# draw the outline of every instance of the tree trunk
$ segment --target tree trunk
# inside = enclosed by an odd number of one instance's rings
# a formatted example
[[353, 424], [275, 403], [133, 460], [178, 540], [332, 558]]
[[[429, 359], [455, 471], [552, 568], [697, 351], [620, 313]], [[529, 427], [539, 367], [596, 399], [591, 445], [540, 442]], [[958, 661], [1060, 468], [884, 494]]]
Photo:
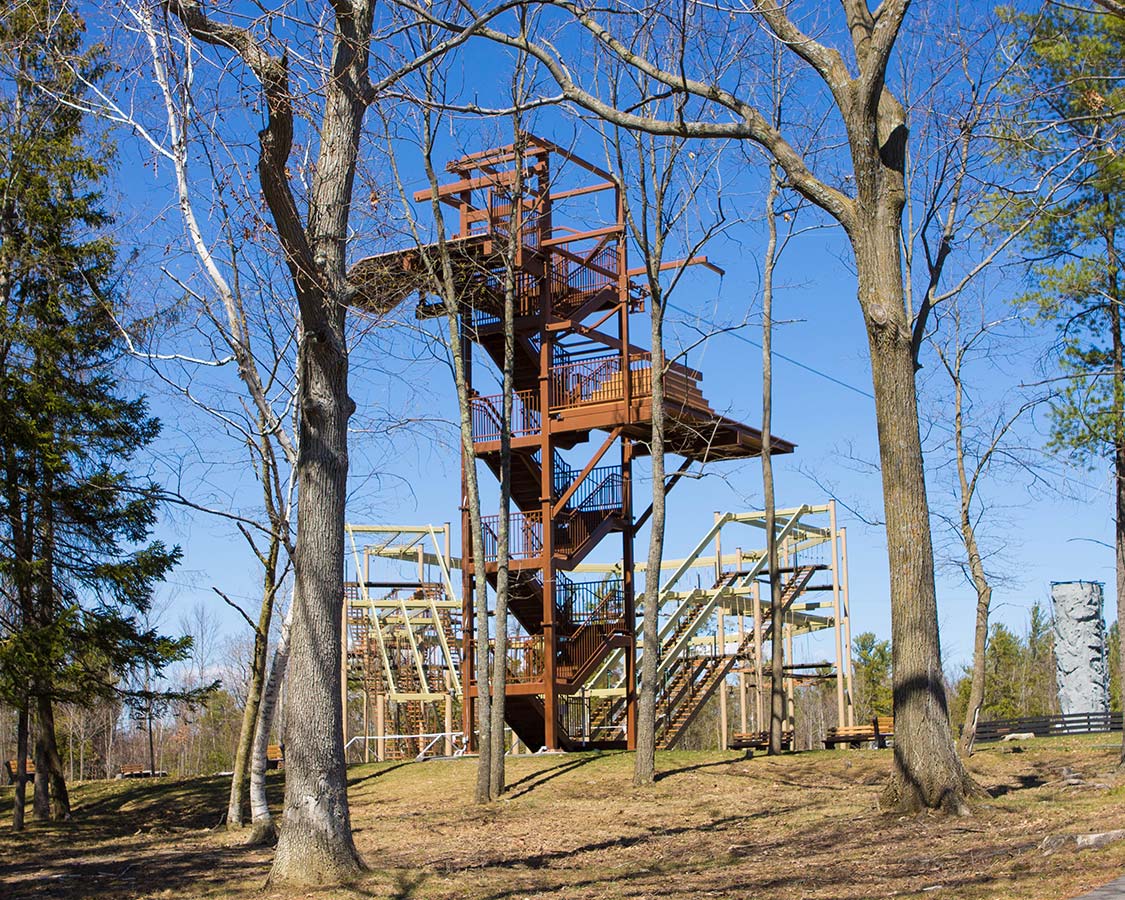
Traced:
[[227, 816], [227, 825], [229, 829], [241, 828], [243, 824], [243, 802], [248, 780], [268, 657], [268, 639], [277, 587], [276, 580], [276, 566], [280, 548], [280, 537], [275, 533], [270, 540], [270, 551], [267, 557], [263, 575], [263, 595], [259, 618], [255, 634], [250, 677], [240, 730], [239, 740], [235, 756]]
[[[1116, 228], [1111, 224], [1105, 239], [1107, 254], [1106, 274], [1110, 306], [1110, 318], [1112, 345], [1112, 390], [1114, 413], [1112, 418], [1114, 446], [1116, 591], [1117, 615], [1119, 634], [1125, 625], [1125, 361], [1123, 357], [1122, 311], [1119, 284], [1120, 266], [1116, 244]], [[1105, 199], [1108, 223], [1117, 222], [1113, 210], [1114, 199], [1108, 195]], [[1119, 673], [1125, 674], [1125, 641], [1119, 640]], [[1125, 729], [1123, 729], [1122, 747], [1118, 765], [1118, 770], [1125, 770]]]
[[[345, 254], [360, 139], [366, 107], [363, 91], [367, 78], [373, 4], [362, 0], [336, 6], [330, 77], [327, 83], [319, 137], [320, 150], [313, 177], [304, 247], [296, 234], [284, 236], [302, 320], [298, 356], [299, 420], [297, 545], [294, 558], [295, 588], [285, 728], [287, 752], [284, 818], [271, 875], [272, 882], [309, 885], [342, 883], [357, 877], [365, 868], [354, 846], [349, 813], [343, 737], [344, 699], [341, 686], [345, 508], [348, 484], [348, 421], [356, 406], [348, 394], [348, 357], [345, 328], [347, 297]], [[287, 165], [292, 118], [287, 123], [285, 158], [270, 156], [269, 134], [263, 140], [261, 183], [281, 232], [297, 224]]]
[[970, 695], [966, 709], [959, 746], [962, 755], [971, 755], [974, 743], [979, 711], [984, 700], [986, 655], [991, 595], [991, 589], [980, 553], [972, 518], [972, 489], [965, 465], [963, 431], [963, 405], [964, 393], [961, 378], [961, 357], [959, 352], [953, 369], [955, 400], [954, 436], [956, 461], [961, 496], [960, 511], [960, 524], [962, 539], [966, 552], [971, 576], [977, 595], [977, 603], [974, 642], [973, 667], [970, 684]]
[[[464, 601], [472, 594], [471, 614], [463, 624], [467, 665], [463, 685], [465, 710], [475, 710], [476, 722], [467, 714], [464, 719], [467, 745], [473, 747], [473, 727], [477, 728], [478, 768], [473, 797], [477, 803], [488, 803], [491, 781], [491, 713], [489, 689], [489, 639], [485, 561], [479, 483], [473, 439], [470, 387], [472, 363], [472, 343], [462, 330], [462, 299], [443, 231], [438, 231], [439, 266], [429, 271], [435, 291], [443, 301], [454, 380], [458, 400], [459, 428], [463, 488], [463, 557], [471, 557], [471, 569], [467, 558], [462, 561]], [[443, 221], [437, 174], [433, 162], [433, 124], [428, 105], [423, 115], [423, 163], [431, 194], [431, 211], [436, 222]], [[425, 83], [427, 100], [434, 100], [433, 69], [427, 69]], [[467, 692], [475, 678], [477, 692], [474, 704]]]
[[965, 797], [971, 786], [953, 747], [941, 661], [931, 533], [922, 456], [910, 328], [905, 314], [897, 220], [877, 219], [860, 225], [860, 239], [854, 241], [860, 283], [859, 290], [868, 335], [878, 429], [891, 588], [893, 691], [895, 723], [894, 772], [882, 799], [885, 805], [909, 812], [931, 807], [958, 813], [966, 812]]
[[[650, 448], [652, 471], [652, 511], [646, 568], [642, 632], [642, 652], [637, 700], [636, 747], [633, 784], [639, 786], [652, 784], [655, 778], [655, 724], [658, 668], [660, 652], [659, 629], [660, 583], [666, 516], [665, 449], [665, 416], [664, 393], [665, 360], [663, 341], [663, 298], [656, 280], [650, 277], [650, 285], [652, 433]], [[659, 256], [654, 264], [659, 267]]]
[[[506, 664], [510, 570], [511, 447], [514, 381], [514, 295], [516, 288], [515, 266], [520, 249], [523, 226], [523, 170], [522, 137], [517, 124], [515, 134], [515, 162], [517, 173], [513, 193], [505, 267], [503, 319], [504, 343], [502, 374], [502, 408], [500, 442], [500, 517], [497, 554], [498, 565], [497, 574], [495, 628], [496, 638], [491, 690], [491, 757], [489, 761], [489, 796], [491, 800], [498, 800], [505, 788], [505, 749]], [[549, 584], [544, 580], [544, 591], [554, 590], [553, 581]]]
[[330, 884], [352, 880], [364, 867], [355, 848], [351, 832], [343, 742], [341, 672], [345, 506], [348, 473], [347, 422], [355, 406], [347, 392], [348, 364], [344, 331], [344, 309], [321, 299], [329, 334], [303, 331], [299, 355], [301, 402], [298, 468], [298, 513], [294, 604], [289, 665], [289, 708], [285, 728], [287, 754], [284, 819], [270, 880], [293, 884]]
[[47, 756], [43, 734], [42, 724], [37, 721], [36, 737], [34, 745], [34, 762], [32, 818], [39, 821], [47, 821], [50, 817], [50, 794], [48, 772]]
[[151, 676], [146, 664], [145, 691], [150, 695], [146, 698], [145, 715], [145, 723], [147, 739], [149, 772], [155, 777], [156, 765], [153, 730], [154, 706], [152, 696], [153, 688], [151, 682]]
[[[486, 570], [477, 461], [472, 435], [471, 404], [469, 377], [471, 365], [471, 344], [462, 333], [457, 302], [456, 287], [450, 275], [445, 278], [446, 310], [459, 406], [462, 459], [470, 535], [472, 562], [472, 576], [466, 583], [473, 592], [473, 620], [471, 624], [475, 653], [474, 668], [477, 691], [476, 697], [478, 766], [474, 797], [477, 803], [489, 803], [491, 784], [491, 761], [492, 749], [488, 603]], [[471, 733], [465, 736], [471, 744]]]
[[13, 805], [13, 816], [12, 831], [19, 832], [23, 830], [25, 818], [29, 717], [26, 699], [24, 705], [18, 710], [17, 731], [17, 741], [16, 778]]
[[253, 830], [249, 843], [254, 844], [273, 843], [277, 836], [269, 808], [266, 790], [266, 777], [269, 742], [279, 695], [287, 667], [289, 650], [289, 637], [294, 602], [286, 615], [270, 667], [269, 675], [261, 697], [256, 724], [250, 770], [250, 805]]
[[[37, 745], [41, 743], [47, 783], [49, 788], [50, 817], [57, 821], [63, 821], [69, 819], [71, 815], [69, 797], [60, 754], [58, 748], [53, 703], [48, 696], [41, 695], [37, 700], [37, 712], [39, 724], [39, 734]], [[37, 780], [39, 770], [37, 761]], [[37, 748], [37, 757], [40, 755]]]
[[[462, 331], [458, 289], [453, 277], [451, 259], [443, 242], [439, 244], [443, 255], [440, 288], [445, 308], [455, 385], [458, 399], [461, 455], [469, 531], [468, 545], [471, 549], [472, 575], [465, 578], [464, 589], [473, 593], [473, 615], [465, 630], [472, 636], [475, 659], [471, 662], [477, 689], [476, 696], [478, 767], [473, 797], [477, 803], [488, 803], [491, 785], [491, 724], [488, 605], [482, 518], [476, 455], [472, 435], [472, 400], [469, 387], [472, 361], [471, 343]], [[431, 186], [436, 196], [437, 182], [427, 146], [425, 163]], [[433, 200], [435, 215], [441, 218], [438, 202]], [[464, 735], [471, 747], [472, 733]], [[467, 678], [463, 687], [467, 692], [469, 685]], [[470, 719], [467, 728], [472, 729], [474, 724]], [[466, 696], [463, 702], [470, 703], [472, 699]]]
[[[1119, 635], [1118, 659], [1119, 673], [1125, 674], [1125, 642], [1120, 638], [1125, 620], [1125, 444], [1119, 443], [1115, 453], [1116, 511], [1115, 530], [1116, 581], [1117, 601], [1117, 616]], [[1123, 743], [1117, 767], [1119, 771], [1125, 771], [1125, 736], [1123, 736]]]
[[985, 585], [983, 590], [977, 585], [977, 603], [974, 639], [973, 666], [970, 681], [970, 693], [965, 712], [959, 746], [962, 756], [972, 755], [979, 712], [983, 703], [985, 687], [985, 668], [991, 593], [991, 588]]
[[778, 165], [771, 162], [766, 204], [768, 239], [763, 271], [763, 294], [762, 359], [763, 363], [762, 412], [762, 466], [767, 556], [770, 590], [770, 631], [771, 639], [769, 755], [777, 755], [783, 751], [783, 724], [785, 719], [784, 624], [776, 531], [776, 509], [771, 448], [772, 410], [772, 321], [773, 275], [776, 263], [777, 233], [774, 206], [778, 192]]

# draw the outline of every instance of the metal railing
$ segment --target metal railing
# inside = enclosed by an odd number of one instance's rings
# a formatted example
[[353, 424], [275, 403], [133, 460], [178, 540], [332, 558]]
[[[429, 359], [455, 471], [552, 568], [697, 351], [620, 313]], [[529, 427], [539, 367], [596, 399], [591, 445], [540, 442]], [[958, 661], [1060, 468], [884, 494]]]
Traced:
[[567, 508], [581, 512], [604, 511], [621, 511], [623, 501], [623, 481], [621, 467], [617, 465], [593, 468], [568, 501]]
[[[507, 678], [508, 683], [527, 683], [541, 680], [545, 670], [543, 635], [533, 635], [526, 637], [509, 637], [505, 655]], [[494, 664], [495, 656], [495, 640], [490, 638], [489, 645], [490, 668]]]
[[[475, 328], [499, 325], [502, 321], [502, 314], [506, 274], [503, 267], [478, 272], [474, 275], [469, 292], [472, 305], [469, 322]], [[537, 314], [540, 304], [539, 280], [525, 272], [515, 272], [513, 288], [513, 317], [519, 318]]]
[[560, 620], [571, 628], [576, 629], [593, 622], [615, 622], [624, 616], [623, 579], [607, 579], [599, 581], [575, 582], [557, 572], [556, 577], [556, 607]]
[[560, 637], [558, 647], [558, 670], [561, 677], [573, 682], [579, 679], [609, 651], [608, 638], [624, 632], [624, 620], [622, 615], [612, 619], [607, 615], [584, 623], [573, 635]]
[[552, 254], [550, 279], [552, 311], [557, 317], [564, 318], [575, 312], [599, 292], [617, 284], [618, 252], [615, 242], [594, 249], [582, 262], [562, 253]]
[[[515, 205], [509, 196], [493, 194], [490, 201], [489, 220], [489, 225], [493, 233], [500, 236], [507, 237], [511, 232], [511, 225], [512, 213]], [[540, 243], [540, 212], [534, 209], [530, 210], [525, 209], [522, 215], [520, 240], [524, 246], [533, 249], [538, 248]]]
[[564, 493], [577, 476], [579, 470], [574, 469], [564, 460], [556, 449], [553, 453], [552, 475], [553, 479], [554, 498], [558, 498]]
[[376, 744], [376, 761], [382, 761], [382, 756], [386, 754], [386, 745], [394, 746], [394, 742], [418, 744], [424, 739], [430, 739], [415, 756], [416, 762], [438, 754], [431, 752], [439, 742], [452, 744], [452, 756], [459, 757], [465, 754], [468, 745], [462, 731], [451, 731], [449, 732], [427, 732], [415, 734], [357, 735], [351, 738], [345, 746], [345, 753], [355, 744]]
[[[516, 560], [535, 558], [543, 552], [542, 512], [516, 512], [509, 515], [509, 559]], [[498, 557], [500, 515], [482, 517], [482, 532], [485, 560], [496, 561]]]
[[583, 547], [606, 518], [607, 514], [600, 515], [596, 512], [583, 512], [573, 511], [568, 514], [563, 512], [554, 520], [553, 541], [555, 552], [564, 555], [571, 555]]
[[[592, 403], [615, 402], [623, 400], [625, 396], [621, 354], [613, 354], [562, 363], [551, 367], [550, 401], [552, 409], [565, 409]], [[629, 365], [631, 384], [631, 393], [634, 398], [651, 394], [651, 355], [646, 352], [631, 355]]]
[[[620, 464], [593, 468], [568, 499], [565, 509], [572, 511], [621, 510], [623, 501], [623, 479]], [[579, 471], [571, 467], [556, 453], [553, 474], [555, 498], [563, 496], [578, 476]]]
[[[482, 443], [500, 441], [503, 418], [503, 394], [480, 396], [471, 398], [471, 420], [473, 441]], [[516, 438], [539, 434], [541, 426], [541, 418], [539, 410], [539, 399], [536, 390], [513, 391], [512, 404], [511, 437]]]

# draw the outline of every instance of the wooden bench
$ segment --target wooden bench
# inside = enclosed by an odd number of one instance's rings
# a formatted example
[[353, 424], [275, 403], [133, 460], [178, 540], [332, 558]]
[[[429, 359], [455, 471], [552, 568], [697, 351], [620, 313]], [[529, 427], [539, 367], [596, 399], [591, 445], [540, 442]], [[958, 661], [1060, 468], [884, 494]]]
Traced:
[[[758, 732], [734, 733], [727, 747], [733, 750], [763, 750], [769, 748], [769, 731], [759, 731]], [[786, 750], [792, 749], [793, 734], [792, 730], [783, 730], [782, 735], [782, 748]]]
[[838, 726], [829, 728], [824, 743], [826, 748], [833, 748], [841, 744], [845, 744], [852, 749], [859, 749], [862, 744], [874, 741], [876, 737], [874, 724], [852, 726]]
[[887, 748], [887, 740], [894, 737], [894, 716], [878, 716], [873, 719], [876, 733], [876, 743], [878, 748], [883, 749]]
[[838, 726], [829, 728], [824, 743], [826, 748], [833, 748], [840, 744], [846, 744], [849, 748], [858, 749], [865, 743], [873, 743], [878, 749], [885, 749], [887, 745], [887, 738], [893, 738], [894, 728], [893, 717], [887, 716], [873, 718], [869, 723], [863, 725], [847, 726]]
[[153, 771], [143, 765], [123, 765], [118, 767], [116, 778], [121, 779], [158, 777], [168, 777], [168, 772], [161, 770]]
[[270, 745], [267, 747], [266, 760], [266, 770], [283, 768], [284, 759], [283, 748], [279, 745]]
[[[5, 761], [4, 765], [8, 784], [12, 785], [16, 784], [17, 780], [18, 760], [12, 759]], [[35, 768], [33, 760], [29, 757], [26, 761], [26, 776], [29, 780], [35, 776]]]

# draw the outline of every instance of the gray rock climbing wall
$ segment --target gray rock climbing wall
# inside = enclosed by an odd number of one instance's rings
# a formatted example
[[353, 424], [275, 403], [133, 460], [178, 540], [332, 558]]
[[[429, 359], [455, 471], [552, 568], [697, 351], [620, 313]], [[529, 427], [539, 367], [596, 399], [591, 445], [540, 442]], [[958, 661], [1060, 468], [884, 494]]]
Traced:
[[1054, 582], [1050, 588], [1054, 612], [1055, 650], [1060, 711], [1065, 714], [1109, 711], [1108, 676], [1105, 623], [1103, 613], [1103, 587], [1099, 582]]

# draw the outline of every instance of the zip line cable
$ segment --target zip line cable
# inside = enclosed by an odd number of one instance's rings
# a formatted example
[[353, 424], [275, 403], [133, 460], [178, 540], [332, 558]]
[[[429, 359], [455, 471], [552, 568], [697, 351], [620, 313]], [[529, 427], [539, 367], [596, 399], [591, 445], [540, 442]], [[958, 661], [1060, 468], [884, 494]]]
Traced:
[[[788, 363], [873, 401], [874, 397], [872, 393], [807, 364], [779, 352], [771, 351], [773, 356]], [[720, 329], [717, 324], [673, 304], [669, 303], [667, 307], [688, 316], [692, 316], [704, 324], [716, 329]], [[758, 349], [763, 349], [761, 344], [736, 331], [725, 331], [724, 334]]]

